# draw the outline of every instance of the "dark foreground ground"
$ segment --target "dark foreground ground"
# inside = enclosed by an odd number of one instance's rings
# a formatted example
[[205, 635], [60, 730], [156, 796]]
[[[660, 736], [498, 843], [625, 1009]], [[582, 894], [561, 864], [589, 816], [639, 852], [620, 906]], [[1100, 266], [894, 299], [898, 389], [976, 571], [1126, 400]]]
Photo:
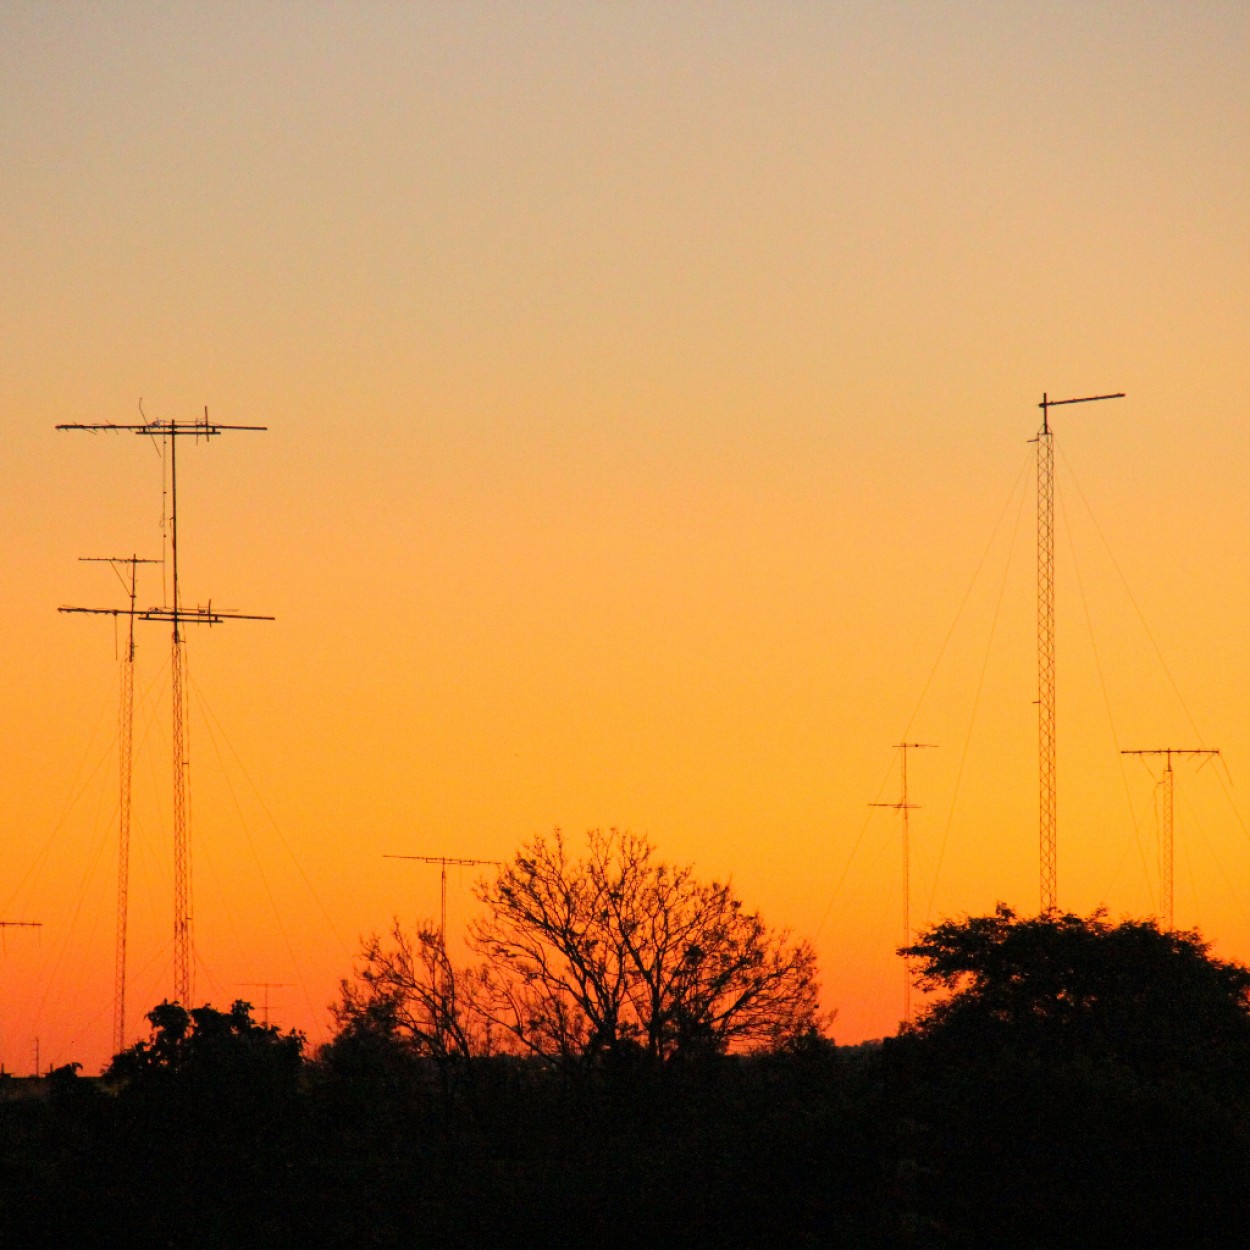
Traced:
[[935, 1247], [1229, 1246], [1241, 1243], [1250, 1221], [1250, 1141], [1239, 1081], [1090, 1061], [1087, 1056], [951, 1055], [908, 1038], [843, 1049], [818, 1039], [783, 1054], [746, 1059], [719, 1057], [658, 1071], [640, 1063], [562, 1073], [516, 1059], [488, 1059], [442, 1068], [383, 1046], [341, 1045], [317, 1060], [249, 1058], [199, 1071], [156, 1072], [105, 1081], [60, 1072], [39, 1085], [0, 1077], [0, 1246], [521, 1247]]

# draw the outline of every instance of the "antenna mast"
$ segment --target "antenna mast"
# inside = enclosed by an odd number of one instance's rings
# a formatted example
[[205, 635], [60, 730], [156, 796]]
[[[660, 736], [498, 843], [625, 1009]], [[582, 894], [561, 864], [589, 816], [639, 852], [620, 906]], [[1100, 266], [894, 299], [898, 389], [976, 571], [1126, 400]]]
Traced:
[[1161, 784], [1164, 796], [1162, 826], [1160, 831], [1161, 853], [1161, 904], [1162, 918], [1165, 930], [1170, 931], [1174, 929], [1174, 774], [1172, 764], [1172, 756], [1198, 756], [1211, 757], [1220, 755], [1219, 749], [1183, 749], [1167, 747], [1157, 749], [1135, 750], [1121, 750], [1122, 755], [1151, 756], [1164, 756], [1166, 761]]
[[[902, 885], [903, 907], [902, 915], [903, 947], [912, 945], [912, 931], [910, 917], [910, 831], [909, 812], [919, 806], [908, 802], [908, 775], [907, 762], [909, 749], [935, 749], [937, 744], [914, 742], [902, 742], [894, 745], [900, 753], [901, 765], [901, 799], [895, 803], [873, 803], [869, 806], [889, 808], [900, 812], [902, 819], [902, 845], [903, 867]], [[912, 983], [910, 969], [910, 957], [904, 954], [903, 1023], [910, 1026], [912, 1018], [911, 999]]]
[[500, 865], [502, 861], [482, 859], [440, 856], [384, 854], [384, 858], [402, 859], [440, 865], [440, 918], [439, 937], [440, 947], [445, 951], [446, 902], [447, 898], [446, 879], [446, 869], [448, 865], [465, 866], [477, 866]]
[[1046, 912], [1057, 908], [1057, 813], [1056, 724], [1054, 508], [1054, 459], [1053, 436], [1049, 422], [1049, 408], [1057, 406], [1093, 402], [1124, 397], [1124, 392], [1052, 401], [1045, 392], [1039, 406], [1043, 412], [1043, 424], [1035, 441], [1037, 445], [1037, 625], [1039, 736], [1039, 839], [1040, 845], [1041, 911]]
[[208, 439], [229, 431], [265, 431], [267, 427], [210, 423], [206, 406], [202, 421], [155, 420], [132, 424], [100, 423], [66, 423], [56, 426], [57, 430], [126, 431], [166, 441], [169, 449], [171, 510], [170, 515], [171, 605], [141, 611], [114, 609], [63, 607], [58, 610], [119, 616], [125, 612], [134, 619], [172, 624], [171, 668], [173, 828], [174, 854], [174, 1000], [189, 1006], [192, 997], [191, 856], [187, 814], [187, 763], [185, 747], [185, 682], [182, 624], [217, 624], [229, 619], [272, 620], [272, 617], [251, 615], [206, 606], [183, 608], [180, 595], [177, 535], [177, 445], [180, 438]]
[[80, 561], [106, 563], [112, 567], [126, 589], [129, 601], [126, 649], [120, 664], [120, 701], [118, 725], [119, 760], [119, 823], [114, 996], [114, 1053], [120, 1053], [125, 1047], [125, 1011], [128, 927], [128, 880], [129, 876], [133, 734], [135, 634], [138, 564], [161, 564], [159, 560], [143, 559], [133, 554], [127, 557], [80, 557]]
[[269, 1026], [269, 991], [274, 988], [291, 988], [293, 983], [284, 983], [263, 981], [261, 982], [244, 982], [239, 984], [249, 987], [258, 987], [264, 989], [263, 1002], [263, 1022], [265, 1026]]

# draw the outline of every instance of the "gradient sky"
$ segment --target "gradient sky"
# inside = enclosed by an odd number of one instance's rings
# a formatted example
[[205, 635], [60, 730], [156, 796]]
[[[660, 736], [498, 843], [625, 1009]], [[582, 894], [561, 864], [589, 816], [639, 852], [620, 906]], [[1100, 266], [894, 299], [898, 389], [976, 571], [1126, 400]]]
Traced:
[[[0, 516], [5, 534], [0, 919], [42, 921], [43, 929], [0, 932], [0, 1062], [102, 1062], [110, 1037], [115, 865], [115, 634], [108, 619], [57, 615], [58, 604], [121, 604], [109, 571], [78, 556], [161, 552], [161, 458], [135, 436], [55, 433], [57, 422], [196, 416], [270, 428], [181, 449], [180, 531], [184, 598], [277, 617], [195, 632], [189, 644], [198, 996], [222, 1005], [270, 980], [272, 1017], [326, 1037], [326, 1008], [364, 933], [438, 909], [438, 869], [382, 859], [384, 852], [502, 858], [537, 831], [617, 825], [648, 833], [665, 856], [733, 883], [768, 920], [815, 939], [839, 1041], [892, 1032], [901, 1008], [899, 819], [869, 803], [898, 799], [896, 741], [939, 743], [911, 760], [914, 918], [1038, 903], [1033, 447], [1039, 399], [1124, 390], [1126, 400], [1057, 412], [1060, 904], [1138, 914], [1159, 907], [1153, 774], [1121, 748], [1219, 746], [1228, 768], [1177, 765], [1177, 918], [1250, 960], [1249, 528], [1250, 8], [1231, 3], [35, 4], [0, 9]], [[167, 635], [148, 625], [139, 636], [130, 1027], [171, 988]], [[450, 872], [450, 927], [469, 912], [473, 872]]]

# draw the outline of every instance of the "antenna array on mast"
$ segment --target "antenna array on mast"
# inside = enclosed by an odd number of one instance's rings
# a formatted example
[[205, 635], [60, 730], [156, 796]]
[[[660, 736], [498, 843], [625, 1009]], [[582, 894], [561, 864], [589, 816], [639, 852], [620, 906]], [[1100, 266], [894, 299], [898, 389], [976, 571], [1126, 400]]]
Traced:
[[167, 605], [136, 611], [133, 596], [128, 609], [61, 607], [62, 612], [129, 616], [132, 620], [172, 623], [171, 669], [174, 883], [174, 999], [188, 1006], [192, 996], [191, 858], [187, 811], [187, 764], [185, 748], [185, 683], [182, 624], [217, 624], [229, 619], [272, 620], [269, 616], [258, 616], [212, 608], [211, 599], [206, 607], [187, 608], [182, 605], [179, 575], [177, 507], [177, 445], [181, 438], [208, 439], [229, 431], [263, 431], [268, 427], [211, 423], [206, 406], [202, 420], [145, 420], [139, 423], [62, 423], [56, 429], [96, 432], [130, 432], [168, 442], [170, 473], [170, 539], [171, 601]]
[[440, 918], [439, 937], [440, 945], [445, 949], [446, 899], [446, 869], [448, 865], [461, 866], [498, 866], [502, 861], [493, 860], [443, 856], [435, 856], [384, 854], [384, 858], [400, 859], [440, 865]]
[[1165, 930], [1170, 931], [1174, 928], [1174, 776], [1172, 761], [1173, 756], [1208, 757], [1220, 756], [1220, 750], [1203, 748], [1185, 749], [1167, 747], [1154, 749], [1122, 750], [1121, 754], [1141, 757], [1152, 756], [1164, 756], [1166, 761], [1162, 779], [1163, 805], [1160, 835], [1161, 862], [1160, 883], [1162, 922]]
[[[128, 930], [128, 907], [133, 739], [135, 633], [138, 564], [162, 564], [160, 560], [141, 558], [133, 554], [126, 557], [80, 557], [80, 562], [109, 563], [126, 589], [130, 607], [124, 612], [128, 619], [126, 646], [120, 668], [120, 702], [118, 722], [118, 750], [119, 820], [114, 996], [114, 1054], [125, 1048], [125, 1018]], [[115, 610], [113, 615], [121, 615], [123, 610]]]

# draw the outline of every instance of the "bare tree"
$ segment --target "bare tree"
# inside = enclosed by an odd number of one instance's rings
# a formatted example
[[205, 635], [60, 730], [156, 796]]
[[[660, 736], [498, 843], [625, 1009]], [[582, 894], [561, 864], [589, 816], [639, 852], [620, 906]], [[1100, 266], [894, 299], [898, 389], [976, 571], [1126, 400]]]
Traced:
[[562, 833], [537, 837], [477, 893], [488, 911], [470, 927], [469, 943], [485, 960], [474, 994], [473, 1010], [508, 1032], [523, 1049], [555, 1059], [597, 1056], [633, 1047], [663, 1061], [697, 1050], [720, 1051], [778, 1045], [821, 1026], [818, 1010], [815, 955], [810, 945], [768, 928], [756, 913], [746, 912], [727, 884], [698, 882], [689, 867], [674, 868], [656, 861], [651, 844], [644, 836], [612, 830], [590, 832], [586, 859], [571, 859]]
[[469, 925], [468, 945], [482, 960], [476, 968], [453, 968], [436, 928], [424, 925], [412, 939], [396, 922], [387, 944], [375, 936], [366, 942], [355, 978], [342, 982], [342, 999], [335, 1012], [341, 1027], [383, 1031], [407, 1043], [417, 1053], [441, 1060], [507, 1049], [562, 1063], [642, 1052], [661, 1062], [693, 1054], [778, 1047], [821, 1028], [814, 952], [809, 944], [767, 927], [758, 914], [746, 911], [728, 884], [697, 881], [692, 869], [658, 862], [648, 838], [627, 831], [590, 831], [585, 857], [572, 856], [561, 832], [533, 838], [494, 877], [474, 887], [486, 913]]
[[430, 922], [420, 925], [411, 937], [396, 920], [392, 925], [390, 946], [374, 935], [365, 942], [355, 977], [340, 982], [341, 1000], [332, 1009], [341, 1029], [353, 1028], [385, 1033], [406, 1043], [414, 1053], [442, 1061], [469, 1056], [490, 1049], [470, 1005], [463, 1001], [463, 988], [473, 975], [453, 968], [437, 928]]

